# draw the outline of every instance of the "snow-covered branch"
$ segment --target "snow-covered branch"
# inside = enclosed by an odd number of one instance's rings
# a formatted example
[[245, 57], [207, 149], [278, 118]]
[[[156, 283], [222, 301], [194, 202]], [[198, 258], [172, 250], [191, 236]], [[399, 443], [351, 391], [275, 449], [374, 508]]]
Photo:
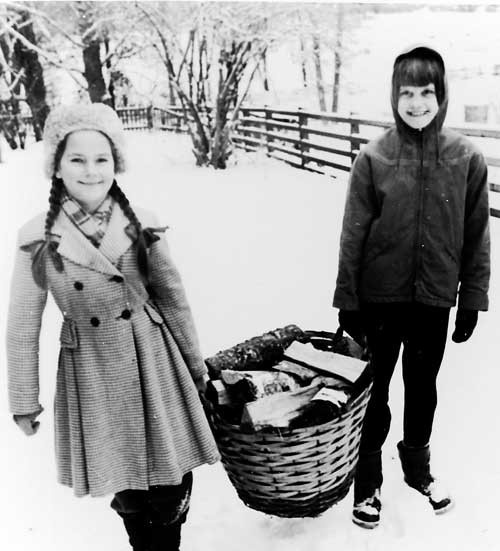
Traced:
[[19, 12], [26, 12], [48, 23], [53, 27], [63, 36], [71, 43], [75, 46], [79, 48], [83, 48], [83, 43], [77, 40], [65, 30], [52, 18], [42, 11], [35, 8], [31, 5], [24, 2], [20, 4], [16, 2], [4, 2], [5, 5]]
[[29, 49], [35, 52], [46, 60], [52, 65], [64, 69], [78, 85], [79, 87], [84, 88], [81, 81], [78, 80], [73, 73], [83, 76], [83, 74], [80, 70], [68, 67], [62, 60], [58, 60], [54, 58], [41, 48], [32, 43], [10, 25], [8, 25], [0, 20], [0, 30], [3, 29], [18, 40]]

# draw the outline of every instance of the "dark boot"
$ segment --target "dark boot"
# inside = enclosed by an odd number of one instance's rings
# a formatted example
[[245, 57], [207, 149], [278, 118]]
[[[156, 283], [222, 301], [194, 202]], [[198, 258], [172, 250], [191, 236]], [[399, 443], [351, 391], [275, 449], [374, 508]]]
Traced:
[[453, 502], [447, 491], [444, 488], [432, 475], [430, 471], [430, 450], [429, 445], [421, 447], [408, 447], [401, 441], [397, 445], [406, 483], [423, 495], [427, 497], [436, 514], [444, 513], [452, 508]]
[[179, 551], [181, 538], [181, 529], [182, 523], [180, 521], [170, 524], [164, 524], [157, 522], [152, 522], [152, 544], [151, 551]]
[[126, 530], [129, 537], [129, 541], [134, 551], [151, 551], [151, 525], [148, 516], [142, 513], [118, 513], [122, 518]]
[[352, 519], [354, 523], [362, 527], [370, 529], [374, 528], [379, 525], [381, 508], [380, 491], [383, 480], [381, 454], [381, 449], [376, 451], [365, 453], [360, 453], [356, 469], [354, 484], [354, 503], [352, 515]]

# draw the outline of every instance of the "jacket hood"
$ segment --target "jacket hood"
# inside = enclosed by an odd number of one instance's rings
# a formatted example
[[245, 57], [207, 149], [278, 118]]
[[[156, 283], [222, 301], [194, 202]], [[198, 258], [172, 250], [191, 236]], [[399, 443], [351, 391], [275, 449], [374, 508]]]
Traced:
[[[437, 132], [442, 128], [447, 111], [448, 103], [448, 87], [444, 61], [442, 57], [436, 50], [429, 46], [424, 44], [413, 44], [402, 51], [395, 59], [393, 69], [393, 76], [391, 90], [391, 105], [397, 129], [404, 135], [416, 136], [423, 132]], [[403, 121], [398, 112], [398, 108], [399, 89], [400, 83], [395, 82], [395, 70], [398, 64], [403, 60], [417, 55], [424, 58], [436, 60], [442, 69], [442, 78], [443, 82], [442, 97], [440, 103], [438, 97], [439, 107], [438, 112], [433, 120], [428, 126], [421, 130], [416, 130], [411, 128]]]

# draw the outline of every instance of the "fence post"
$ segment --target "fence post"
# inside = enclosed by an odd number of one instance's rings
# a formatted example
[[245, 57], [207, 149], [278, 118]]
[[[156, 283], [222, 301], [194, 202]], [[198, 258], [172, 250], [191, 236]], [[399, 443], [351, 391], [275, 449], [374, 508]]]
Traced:
[[[350, 134], [351, 138], [350, 142], [351, 154], [351, 164], [353, 163], [357, 155], [356, 151], [359, 151], [360, 143], [357, 139], [353, 138], [354, 133], [359, 135], [359, 123], [356, 121], [352, 121], [350, 124]], [[353, 114], [351, 112], [351, 117]]]
[[183, 113], [182, 108], [180, 111], [175, 108], [177, 107], [173, 106], [171, 107], [173, 113], [175, 113], [171, 116], [176, 120], [174, 122], [175, 126], [175, 132], [177, 133], [181, 133], [182, 131], [182, 121]]
[[309, 134], [307, 131], [308, 120], [308, 116], [303, 112], [302, 107], [298, 107], [298, 120], [299, 138], [300, 142], [299, 146], [300, 150], [301, 168], [305, 168], [308, 161], [305, 157], [304, 154], [309, 152], [309, 147], [303, 143], [304, 141], [309, 139]]
[[243, 117], [238, 117], [237, 133], [243, 138], [244, 150], [246, 152], [250, 150], [248, 145], [246, 139], [249, 135], [247, 131], [244, 130], [247, 122], [240, 119], [249, 116], [249, 110], [245, 107], [241, 107], [240, 112]]
[[267, 154], [270, 155], [272, 149], [270, 145], [273, 140], [267, 133], [269, 130], [269, 128], [272, 128], [272, 124], [269, 124], [269, 121], [272, 121], [273, 117], [273, 111], [269, 110], [267, 105], [264, 106], [265, 112], [265, 117], [264, 128], [266, 132], [265, 137]]
[[149, 105], [147, 108], [147, 113], [146, 111], [147, 119], [147, 126], [148, 130], [152, 130], [154, 126], [153, 113], [153, 109], [152, 105]]

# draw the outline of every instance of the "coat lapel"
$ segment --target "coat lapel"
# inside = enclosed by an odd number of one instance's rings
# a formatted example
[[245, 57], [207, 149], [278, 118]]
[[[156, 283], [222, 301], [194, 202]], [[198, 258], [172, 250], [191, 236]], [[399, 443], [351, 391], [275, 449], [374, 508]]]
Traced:
[[115, 203], [106, 233], [99, 248], [95, 247], [72, 222], [64, 211], [61, 211], [50, 232], [61, 237], [58, 249], [60, 255], [78, 264], [100, 272], [116, 275], [120, 273], [114, 264], [131, 245], [131, 240], [124, 231], [129, 222], [119, 206]]

